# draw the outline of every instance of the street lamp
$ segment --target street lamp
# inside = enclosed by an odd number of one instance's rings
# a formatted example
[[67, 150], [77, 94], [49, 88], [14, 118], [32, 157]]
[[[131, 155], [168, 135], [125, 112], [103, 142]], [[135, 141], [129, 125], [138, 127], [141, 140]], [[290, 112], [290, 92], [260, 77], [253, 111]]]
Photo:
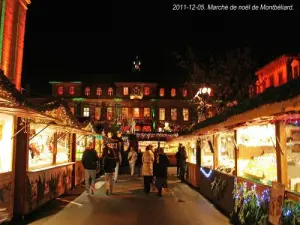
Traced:
[[198, 105], [197, 109], [198, 113], [198, 122], [205, 119], [206, 117], [207, 109], [211, 107], [211, 104], [208, 103], [209, 97], [211, 95], [212, 89], [209, 87], [203, 86], [205, 87], [200, 88], [194, 97], [194, 99], [197, 103]]

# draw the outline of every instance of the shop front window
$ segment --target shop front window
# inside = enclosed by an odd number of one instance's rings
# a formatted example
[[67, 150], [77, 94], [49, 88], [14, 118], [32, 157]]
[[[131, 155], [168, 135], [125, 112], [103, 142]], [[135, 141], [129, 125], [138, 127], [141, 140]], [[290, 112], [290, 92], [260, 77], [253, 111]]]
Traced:
[[187, 89], [185, 87], [183, 90], [182, 96], [183, 94], [183, 97], [187, 97], [188, 93]]
[[90, 115], [90, 108], [88, 107], [84, 107], [83, 117], [84, 116], [85, 117], [89, 117]]
[[134, 108], [133, 111], [133, 117], [135, 118], [139, 118], [140, 116], [140, 109], [138, 108]]
[[286, 128], [287, 150], [288, 177], [289, 185], [288, 187], [290, 191], [296, 192], [300, 193], [300, 172], [299, 174], [300, 168], [300, 121], [296, 120], [295, 120], [286, 124]]
[[56, 159], [56, 163], [64, 163], [69, 162], [70, 156], [70, 133], [66, 132], [58, 132], [57, 135], [57, 150]]
[[123, 87], [123, 95], [128, 95], [129, 93], [128, 87]]
[[64, 93], [64, 87], [63, 86], [59, 86], [58, 89], [58, 93], [59, 95], [63, 95]]
[[225, 173], [234, 174], [235, 164], [235, 147], [234, 132], [225, 132], [218, 134], [217, 138], [218, 154], [218, 161], [217, 165], [218, 165], [216, 169], [220, 171]]
[[113, 111], [112, 107], [108, 107], [107, 110], [107, 120], [111, 121], [113, 118]]
[[100, 120], [101, 114], [101, 108], [100, 107], [96, 107], [95, 110], [95, 120]]
[[144, 94], [145, 96], [149, 96], [150, 94], [150, 87], [144, 87]]
[[183, 108], [183, 120], [185, 121], [189, 121], [189, 109], [187, 108]]
[[165, 94], [165, 92], [164, 88], [160, 88], [159, 93], [159, 94], [162, 98]]
[[77, 136], [76, 137], [76, 161], [81, 161], [82, 159], [82, 155], [86, 147], [86, 136], [84, 135], [79, 135]]
[[111, 96], [113, 95], [113, 88], [109, 87], [108, 90], [108, 95]]
[[72, 107], [70, 107], [70, 111], [74, 116], [75, 114], [75, 109], [72, 105]]
[[8, 172], [12, 171], [13, 151], [13, 139], [11, 138], [13, 135], [14, 121], [13, 116], [0, 113], [0, 173]]
[[255, 126], [243, 127], [237, 129], [237, 145], [239, 153], [238, 158], [238, 168], [237, 175], [253, 181], [259, 182], [270, 185], [272, 181], [277, 181], [277, 176], [276, 147], [275, 128], [275, 124], [268, 124], [266, 125], [259, 125]]
[[101, 88], [97, 88], [96, 90], [96, 94], [97, 96], [101, 96], [102, 94], [102, 89]]
[[213, 154], [214, 150], [212, 149], [213, 145], [213, 136], [211, 135], [207, 136], [204, 136], [200, 138], [201, 156], [201, 166], [212, 169], [214, 164], [213, 157], [214, 159]]
[[127, 119], [128, 117], [128, 109], [129, 108], [125, 107], [123, 108], [122, 109], [122, 119]]
[[150, 118], [150, 108], [144, 108], [144, 118]]
[[171, 111], [171, 120], [176, 121], [177, 119], [177, 108], [172, 108]]
[[75, 87], [74, 86], [70, 86], [69, 90], [69, 94], [72, 95], [76, 94], [75, 93]]
[[164, 121], [165, 119], [165, 108], [160, 108], [159, 111], [159, 120]]
[[28, 165], [29, 169], [34, 169], [41, 168], [47, 166], [49, 166], [53, 164], [53, 160], [54, 140], [54, 135], [57, 131], [48, 127], [45, 129], [46, 126], [43, 124], [33, 124], [30, 126], [29, 147], [29, 154], [28, 158], [29, 160]]
[[85, 89], [85, 95], [88, 96], [90, 95], [90, 89], [91, 88], [87, 87]]
[[174, 97], [176, 96], [176, 90], [177, 89], [173, 88], [171, 90], [171, 96]]

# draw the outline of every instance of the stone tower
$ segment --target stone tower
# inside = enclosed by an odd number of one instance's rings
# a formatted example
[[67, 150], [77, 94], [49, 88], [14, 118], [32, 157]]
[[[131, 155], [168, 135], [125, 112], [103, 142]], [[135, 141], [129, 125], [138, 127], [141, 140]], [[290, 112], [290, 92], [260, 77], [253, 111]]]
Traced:
[[24, 40], [27, 6], [27, 5], [31, 3], [30, 0], [0, 0], [0, 69], [4, 71], [4, 73], [16, 87], [19, 91], [21, 88], [22, 67], [23, 59]]

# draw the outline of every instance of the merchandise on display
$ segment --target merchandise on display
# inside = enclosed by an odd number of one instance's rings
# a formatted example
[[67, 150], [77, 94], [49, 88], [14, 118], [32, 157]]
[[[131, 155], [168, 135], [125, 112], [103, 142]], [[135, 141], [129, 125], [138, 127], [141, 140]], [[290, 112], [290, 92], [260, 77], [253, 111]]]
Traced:
[[30, 134], [29, 149], [28, 154], [29, 154], [28, 158], [29, 160], [28, 165], [30, 169], [35, 169], [40, 168], [46, 166], [52, 165], [53, 161], [53, 151], [54, 145], [53, 147], [55, 129], [48, 128], [44, 129], [45, 125], [39, 126], [41, 125], [34, 125], [31, 127]]
[[246, 166], [242, 172], [243, 176], [252, 179], [260, 181], [260, 182], [268, 184], [272, 181], [276, 181], [277, 179], [277, 169], [276, 154], [274, 153], [269, 153], [259, 156], [254, 156], [252, 159], [248, 160], [244, 160], [244, 163], [246, 163]]
[[58, 141], [57, 142], [57, 150], [56, 159], [56, 163], [64, 163], [69, 162], [70, 148], [70, 135], [71, 134], [62, 132], [57, 134]]
[[218, 135], [218, 166], [216, 170], [226, 173], [231, 174], [233, 174], [235, 170], [235, 152], [234, 133], [232, 132], [228, 132], [226, 133], [222, 133]]
[[85, 149], [86, 143], [86, 137], [85, 137], [82, 135], [78, 137], [76, 141], [76, 160], [79, 161], [82, 159], [82, 155]]

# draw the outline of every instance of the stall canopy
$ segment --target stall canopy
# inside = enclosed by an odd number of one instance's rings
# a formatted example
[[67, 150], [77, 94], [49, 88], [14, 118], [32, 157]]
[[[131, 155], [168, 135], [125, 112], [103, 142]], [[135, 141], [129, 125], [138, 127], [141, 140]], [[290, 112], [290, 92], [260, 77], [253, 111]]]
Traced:
[[24, 97], [15, 87], [15, 85], [11, 83], [9, 79], [2, 73], [4, 72], [0, 70], [0, 113], [8, 114], [11, 115], [23, 118], [31, 118], [36, 120], [51, 121], [55, 121], [56, 119], [50, 116], [48, 116], [32, 108], [28, 105], [27, 104]]
[[72, 127], [78, 128], [79, 129], [81, 128], [76, 118], [72, 113], [69, 108], [67, 102], [64, 101], [60, 99], [58, 100], [49, 101], [38, 107], [38, 110], [49, 116], [56, 118], [60, 121], [59, 124], [62, 125], [66, 125]]

